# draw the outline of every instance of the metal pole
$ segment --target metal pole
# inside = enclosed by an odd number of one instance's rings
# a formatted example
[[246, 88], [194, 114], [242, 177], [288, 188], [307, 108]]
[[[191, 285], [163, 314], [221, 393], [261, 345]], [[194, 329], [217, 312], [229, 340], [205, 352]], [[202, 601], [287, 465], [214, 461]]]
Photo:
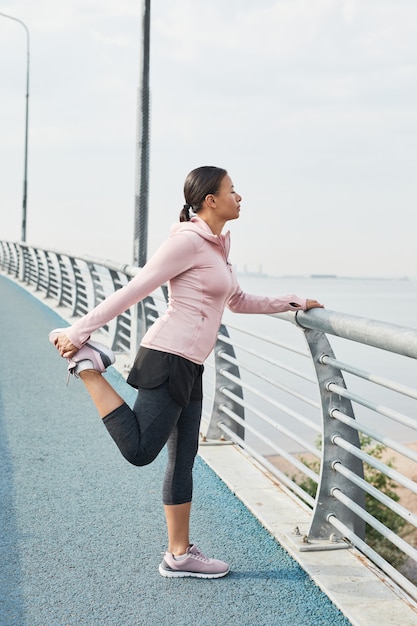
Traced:
[[150, 100], [149, 77], [150, 20], [150, 0], [143, 0], [142, 44], [141, 57], [141, 83], [138, 89], [137, 118], [136, 172], [135, 189], [134, 247], [133, 254], [133, 264], [142, 268], [147, 262], [148, 212], [149, 170], [149, 104]]
[[27, 52], [26, 86], [26, 100], [25, 123], [25, 140], [24, 163], [23, 197], [22, 210], [21, 241], [26, 243], [26, 228], [27, 206], [27, 181], [28, 159], [28, 134], [29, 112], [29, 77], [30, 55], [30, 44], [29, 31], [24, 22], [17, 18], [0, 12], [0, 16], [10, 19], [17, 22], [23, 26], [26, 32]]

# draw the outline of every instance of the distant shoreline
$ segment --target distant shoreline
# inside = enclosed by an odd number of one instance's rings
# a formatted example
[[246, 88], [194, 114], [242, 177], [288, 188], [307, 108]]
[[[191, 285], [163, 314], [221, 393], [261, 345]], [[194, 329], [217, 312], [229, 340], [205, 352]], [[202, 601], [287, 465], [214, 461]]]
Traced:
[[238, 276], [250, 278], [282, 279], [311, 279], [318, 280], [322, 279], [327, 280], [343, 280], [362, 281], [366, 280], [379, 281], [406, 281], [417, 280], [417, 277], [403, 276], [390, 277], [388, 276], [340, 276], [336, 274], [316, 274], [302, 275], [298, 274], [294, 275], [289, 274], [281, 275], [273, 275], [261, 272], [241, 271], [238, 268], [237, 272]]

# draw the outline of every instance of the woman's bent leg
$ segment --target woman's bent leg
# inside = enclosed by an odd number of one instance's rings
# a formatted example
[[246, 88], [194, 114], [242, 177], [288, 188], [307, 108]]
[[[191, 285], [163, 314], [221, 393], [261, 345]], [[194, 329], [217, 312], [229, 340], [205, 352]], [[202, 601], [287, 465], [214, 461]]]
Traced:
[[154, 460], [164, 446], [177, 422], [183, 407], [171, 397], [168, 388], [169, 384], [165, 383], [154, 389], [139, 389], [137, 400], [132, 410], [125, 404], [118, 407], [103, 418], [103, 422], [125, 458], [131, 463], [139, 466], [148, 464]]

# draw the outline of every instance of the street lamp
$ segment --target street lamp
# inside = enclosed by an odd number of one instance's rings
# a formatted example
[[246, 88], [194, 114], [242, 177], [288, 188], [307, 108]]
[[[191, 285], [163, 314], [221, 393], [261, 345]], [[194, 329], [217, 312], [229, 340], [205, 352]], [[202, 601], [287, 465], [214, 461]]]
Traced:
[[17, 18], [0, 12], [0, 16], [10, 19], [21, 24], [24, 28], [26, 33], [27, 49], [27, 59], [26, 82], [26, 102], [25, 125], [25, 143], [24, 166], [23, 196], [22, 213], [22, 220], [21, 241], [26, 242], [26, 225], [27, 203], [27, 178], [28, 156], [28, 125], [29, 103], [29, 63], [30, 57], [29, 34], [28, 29], [24, 22]]
[[137, 114], [136, 172], [135, 189], [135, 209], [133, 265], [143, 267], [147, 260], [148, 215], [149, 167], [150, 102], [149, 70], [150, 60], [150, 20], [151, 0], [142, 0], [143, 19], [142, 24], [142, 35], [140, 89], [138, 89]]

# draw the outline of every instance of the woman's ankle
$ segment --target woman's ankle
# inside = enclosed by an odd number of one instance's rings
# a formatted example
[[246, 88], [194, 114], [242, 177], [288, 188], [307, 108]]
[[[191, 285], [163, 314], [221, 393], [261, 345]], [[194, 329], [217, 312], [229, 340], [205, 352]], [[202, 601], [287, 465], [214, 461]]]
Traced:
[[187, 550], [190, 546], [189, 542], [186, 544], [178, 544], [171, 546], [170, 544], [167, 551], [174, 555], [176, 557], [183, 556], [186, 554]]

